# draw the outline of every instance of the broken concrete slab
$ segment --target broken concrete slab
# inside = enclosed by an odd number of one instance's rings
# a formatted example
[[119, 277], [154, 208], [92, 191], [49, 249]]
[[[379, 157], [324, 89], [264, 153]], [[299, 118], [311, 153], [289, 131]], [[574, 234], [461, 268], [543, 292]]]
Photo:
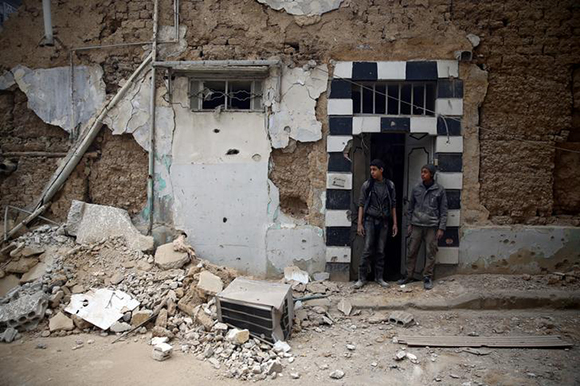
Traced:
[[44, 248], [36, 247], [24, 247], [20, 252], [21, 256], [25, 257], [29, 257], [33, 256], [40, 255], [45, 252], [45, 249]]
[[5, 271], [9, 273], [22, 274], [27, 272], [39, 262], [38, 258], [26, 257], [15, 261], [11, 261], [5, 268]]
[[126, 293], [118, 290], [114, 291], [107, 289], [99, 289], [95, 290], [91, 290], [84, 294], [76, 294], [72, 295], [70, 303], [65, 309], [66, 312], [77, 315], [92, 324], [104, 330], [108, 329], [117, 321], [122, 318], [125, 312], [134, 310], [139, 304], [139, 302]]
[[97, 242], [109, 237], [116, 237], [121, 236], [125, 238], [128, 247], [134, 250], [148, 251], [153, 250], [154, 242], [152, 237], [142, 235], [135, 227], [132, 223], [127, 211], [122, 209], [113, 207], [93, 204], [88, 204], [84, 202], [73, 200], [68, 215], [66, 227], [69, 234], [76, 236], [78, 243], [85, 244]]
[[72, 320], [64, 314], [62, 312], [58, 312], [55, 316], [51, 318], [49, 322], [49, 326], [50, 332], [58, 331], [62, 330], [67, 331], [73, 330], [75, 326]]
[[175, 269], [180, 268], [187, 264], [190, 260], [188, 253], [181, 252], [175, 251], [173, 247], [173, 243], [168, 243], [158, 247], [155, 253], [155, 263], [161, 268], [166, 270], [171, 269]]
[[215, 295], [223, 290], [223, 281], [217, 276], [208, 271], [202, 271], [199, 276], [199, 281], [197, 285], [198, 290], [202, 291], [206, 295], [211, 295], [211, 296]]
[[299, 268], [295, 266], [291, 266], [289, 267], [285, 267], [284, 270], [284, 277], [287, 282], [291, 281], [291, 280], [304, 284], [308, 284], [309, 280], [309, 277], [308, 272], [304, 271]]
[[0, 327], [5, 326], [16, 328], [22, 328], [28, 330], [34, 329], [44, 317], [45, 311], [48, 305], [47, 297], [43, 291], [39, 291], [32, 294], [23, 294], [18, 290], [12, 290], [10, 297], [9, 302], [0, 306]]
[[153, 348], [152, 354], [152, 358], [158, 361], [163, 361], [167, 359], [171, 356], [172, 351], [172, 347], [170, 344], [166, 343], [157, 343]]

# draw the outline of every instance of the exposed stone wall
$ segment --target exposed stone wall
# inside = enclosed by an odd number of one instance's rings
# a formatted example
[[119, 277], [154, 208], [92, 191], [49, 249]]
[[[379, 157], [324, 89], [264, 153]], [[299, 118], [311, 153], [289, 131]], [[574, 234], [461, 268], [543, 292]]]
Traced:
[[[479, 172], [479, 200], [484, 209], [472, 217], [476, 223], [513, 223], [540, 224], [561, 222], [560, 214], [578, 218], [578, 206], [573, 184], [562, 183], [570, 173], [558, 166], [578, 161], [568, 153], [556, 154], [554, 146], [576, 146], [563, 143], [572, 137], [572, 67], [580, 63], [580, 9], [575, 1], [493, 1], [487, 2], [430, 0], [378, 1], [369, 0], [343, 1], [339, 9], [314, 17], [295, 17], [252, 0], [206, 0], [181, 2], [181, 24], [186, 27], [187, 50], [173, 60], [258, 59], [280, 56], [287, 62], [302, 64], [309, 60], [383, 60], [452, 59], [455, 50], [472, 48], [465, 35], [471, 33], [481, 37], [481, 44], [474, 50], [474, 62], [489, 73], [487, 94], [479, 113], [479, 145], [471, 143], [481, 153]], [[56, 34], [66, 47], [150, 40], [152, 1], [107, 1], [89, 4], [80, 0], [69, 0], [54, 5], [53, 18]], [[20, 11], [7, 22], [0, 40], [0, 69], [8, 69], [20, 63], [32, 68], [68, 65], [68, 51], [61, 46], [40, 48], [36, 45], [42, 34], [42, 10], [39, 1], [26, 0]], [[274, 152], [272, 178], [279, 185], [282, 203], [307, 203], [306, 217], [310, 221], [321, 222], [313, 206], [324, 186], [324, 140], [319, 144], [299, 145], [294, 153]], [[76, 64], [101, 64], [108, 93], [116, 91], [120, 79], [126, 78], [142, 59], [143, 51], [141, 47], [78, 52], [75, 58]], [[127, 146], [131, 141], [111, 137], [104, 142], [120, 140], [126, 146], [130, 169], [141, 168], [135, 162], [146, 162], [138, 147]], [[308, 170], [300, 168], [299, 175], [315, 185], [309, 188], [283, 180], [296, 169], [292, 159], [299, 165], [308, 165]], [[171, 0], [161, 0], [161, 25], [171, 25], [173, 21]], [[89, 197], [117, 204], [122, 203], [92, 192], [90, 186], [105, 168], [84, 175], [89, 181]], [[130, 192], [143, 188], [141, 170], [131, 181]], [[104, 150], [101, 161], [115, 155]], [[121, 169], [111, 175], [119, 176], [128, 169]], [[128, 205], [134, 208], [142, 197]], [[43, 160], [49, 165], [54, 165], [55, 160]], [[303, 160], [308, 152], [308, 162]]]

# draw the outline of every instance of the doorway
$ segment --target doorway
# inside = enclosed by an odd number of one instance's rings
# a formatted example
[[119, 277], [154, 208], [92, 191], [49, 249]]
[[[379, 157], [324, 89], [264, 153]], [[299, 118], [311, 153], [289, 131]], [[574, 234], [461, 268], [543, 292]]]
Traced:
[[[388, 236], [385, 252], [385, 269], [383, 279], [387, 281], [397, 280], [405, 270], [407, 233], [406, 229], [408, 224], [404, 214], [407, 208], [408, 198], [414, 186], [420, 182], [420, 167], [426, 163], [433, 162], [433, 152], [434, 144], [433, 137], [426, 134], [396, 133], [366, 133], [354, 137], [350, 155], [353, 163], [353, 201], [351, 207], [352, 214], [351, 243], [352, 250], [350, 276], [352, 281], [358, 279], [358, 268], [364, 247], [364, 241], [362, 237], [356, 235], [358, 207], [358, 201], [362, 184], [370, 177], [370, 162], [374, 159], [381, 159], [385, 165], [384, 176], [395, 184], [399, 233], [395, 238]], [[417, 263], [416, 271], [421, 272], [424, 262], [424, 246], [422, 246]], [[371, 268], [369, 280], [375, 278]]]

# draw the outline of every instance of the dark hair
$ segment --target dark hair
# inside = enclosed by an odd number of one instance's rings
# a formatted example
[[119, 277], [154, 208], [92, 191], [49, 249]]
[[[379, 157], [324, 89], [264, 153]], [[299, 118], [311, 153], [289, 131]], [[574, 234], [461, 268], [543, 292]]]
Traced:
[[370, 166], [374, 166], [378, 168], [379, 169], [383, 169], [384, 171], [385, 166], [382, 160], [378, 159], [373, 159], [375, 160], [371, 161]]

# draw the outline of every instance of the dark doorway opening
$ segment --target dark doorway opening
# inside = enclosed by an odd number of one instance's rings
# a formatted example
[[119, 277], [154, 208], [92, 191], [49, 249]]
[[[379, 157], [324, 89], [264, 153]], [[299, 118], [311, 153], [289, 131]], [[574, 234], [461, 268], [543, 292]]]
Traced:
[[370, 159], [381, 159], [385, 165], [384, 177], [394, 182], [396, 190], [397, 212], [397, 222], [399, 226], [399, 232], [395, 238], [388, 236], [385, 252], [385, 264], [384, 279], [388, 281], [396, 280], [400, 277], [402, 245], [401, 240], [402, 228], [401, 230], [402, 219], [403, 193], [405, 162], [405, 134], [371, 134], [371, 155]]
[[[385, 252], [385, 263], [384, 280], [391, 281], [400, 279], [402, 248], [402, 218], [404, 175], [405, 169], [405, 147], [406, 135], [402, 133], [378, 133], [374, 134], [363, 134], [354, 138], [352, 157], [353, 161], [353, 204], [352, 211], [356, 214], [358, 210], [357, 204], [362, 183], [370, 177], [370, 161], [376, 158], [381, 159], [385, 165], [384, 176], [395, 183], [397, 207], [397, 217], [399, 228], [399, 233], [395, 238], [388, 236]], [[353, 216], [352, 241], [351, 279], [356, 280], [358, 276], [358, 269], [365, 242], [362, 237], [356, 235], [356, 215]], [[371, 266], [371, 271], [367, 279], [371, 280], [375, 277]]]

